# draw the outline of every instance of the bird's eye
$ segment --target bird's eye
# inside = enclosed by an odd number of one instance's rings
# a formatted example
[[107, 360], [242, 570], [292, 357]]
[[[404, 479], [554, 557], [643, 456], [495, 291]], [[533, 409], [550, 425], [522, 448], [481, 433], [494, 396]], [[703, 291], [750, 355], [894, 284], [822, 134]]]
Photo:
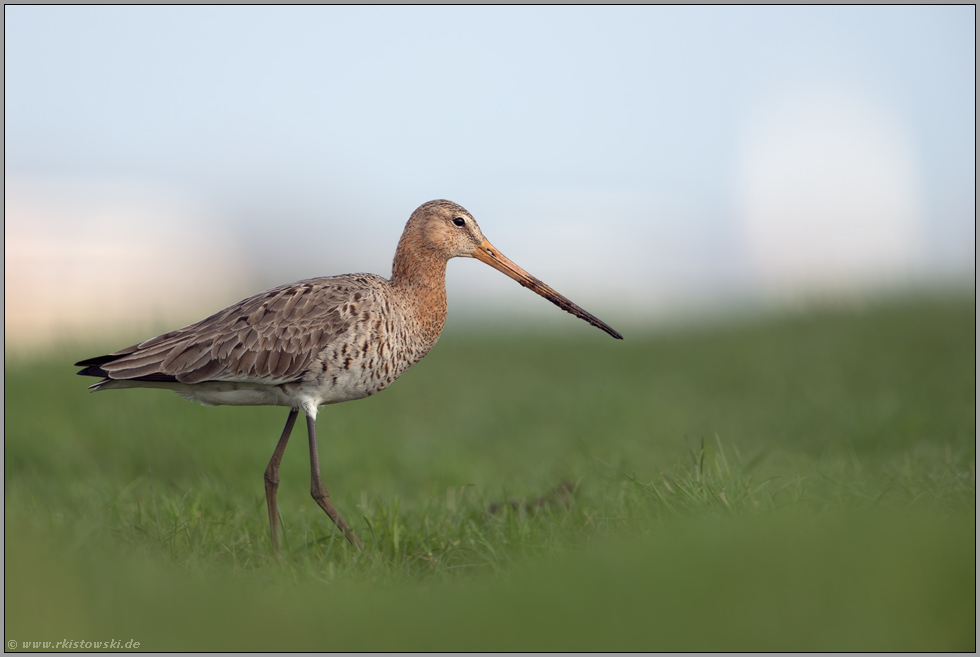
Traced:
[[452, 220], [453, 224], [458, 227], [461, 227], [465, 225], [465, 219], [461, 217], [457, 217]]

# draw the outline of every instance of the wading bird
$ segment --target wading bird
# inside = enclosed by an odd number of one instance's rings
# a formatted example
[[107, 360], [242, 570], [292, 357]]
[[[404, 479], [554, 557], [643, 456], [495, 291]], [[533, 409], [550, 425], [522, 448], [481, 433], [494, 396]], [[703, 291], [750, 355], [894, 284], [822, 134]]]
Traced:
[[484, 262], [567, 311], [620, 340], [623, 336], [513, 263], [488, 242], [470, 213], [452, 201], [436, 200], [423, 204], [411, 215], [396, 249], [390, 280], [364, 273], [309, 279], [281, 286], [245, 299], [201, 321], [107, 355], [80, 361], [80, 375], [103, 377], [89, 389], [161, 388], [175, 391], [186, 399], [208, 405], [276, 405], [290, 408], [287, 421], [264, 475], [272, 544], [279, 551], [279, 518], [276, 497], [279, 479], [278, 468], [299, 411], [306, 415], [310, 454], [312, 496], [351, 544], [362, 547], [360, 540], [332, 504], [320, 477], [315, 422], [319, 406], [364, 398], [378, 393], [429, 352], [439, 337], [447, 315], [445, 276], [448, 259], [468, 256]]

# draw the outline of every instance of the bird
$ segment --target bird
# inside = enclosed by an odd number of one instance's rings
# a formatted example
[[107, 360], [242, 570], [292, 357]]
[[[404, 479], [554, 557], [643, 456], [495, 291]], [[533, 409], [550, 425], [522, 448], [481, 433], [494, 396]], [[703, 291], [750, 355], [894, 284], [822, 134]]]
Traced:
[[433, 348], [447, 319], [446, 272], [448, 260], [458, 257], [476, 258], [567, 311], [621, 341], [622, 335], [512, 262], [486, 239], [471, 212], [450, 200], [435, 200], [422, 204], [410, 216], [396, 249], [390, 280], [369, 272], [312, 278], [276, 287], [244, 299], [202, 320], [114, 352], [75, 363], [79, 375], [102, 379], [88, 387], [92, 391], [134, 388], [171, 389], [187, 400], [205, 405], [268, 405], [289, 407], [286, 423], [263, 476], [273, 550], [281, 555], [277, 494], [280, 462], [299, 412], [306, 418], [311, 468], [311, 496], [353, 546], [364, 549], [360, 539], [334, 506], [320, 475], [315, 423], [319, 407], [368, 397], [381, 392]]

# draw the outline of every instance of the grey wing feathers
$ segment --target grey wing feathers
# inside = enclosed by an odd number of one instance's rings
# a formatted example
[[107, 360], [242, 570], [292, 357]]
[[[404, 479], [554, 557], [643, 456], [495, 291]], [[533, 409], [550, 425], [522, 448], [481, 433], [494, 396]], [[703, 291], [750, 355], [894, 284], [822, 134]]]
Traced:
[[179, 383], [196, 383], [207, 381], [248, 381], [275, 385], [300, 380], [314, 358], [333, 340], [344, 333], [352, 320], [346, 309], [351, 296], [364, 297], [338, 277], [302, 281], [270, 290], [237, 303], [195, 324], [164, 334], [110, 355], [115, 359], [97, 365], [109, 378], [156, 380], [173, 377]]

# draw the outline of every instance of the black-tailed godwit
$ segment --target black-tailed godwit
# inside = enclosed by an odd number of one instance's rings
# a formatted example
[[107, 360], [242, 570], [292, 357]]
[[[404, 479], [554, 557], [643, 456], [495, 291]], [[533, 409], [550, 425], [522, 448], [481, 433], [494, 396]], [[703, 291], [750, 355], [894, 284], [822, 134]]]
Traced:
[[391, 280], [365, 273], [308, 279], [274, 288], [239, 302], [199, 322], [104, 356], [79, 361], [80, 375], [103, 377], [91, 390], [143, 387], [172, 389], [186, 399], [208, 405], [276, 405], [290, 408], [287, 421], [264, 476], [273, 547], [279, 551], [279, 518], [276, 500], [279, 464], [299, 411], [306, 415], [311, 463], [311, 495], [350, 542], [360, 548], [362, 543], [334, 507], [320, 477], [315, 422], [319, 406], [363, 398], [381, 391], [430, 351], [441, 333], [447, 314], [445, 275], [447, 263], [452, 257], [472, 257], [482, 261], [569, 312], [620, 340], [623, 336], [516, 265], [490, 244], [469, 212], [451, 201], [437, 200], [423, 204], [410, 217], [395, 252]]

